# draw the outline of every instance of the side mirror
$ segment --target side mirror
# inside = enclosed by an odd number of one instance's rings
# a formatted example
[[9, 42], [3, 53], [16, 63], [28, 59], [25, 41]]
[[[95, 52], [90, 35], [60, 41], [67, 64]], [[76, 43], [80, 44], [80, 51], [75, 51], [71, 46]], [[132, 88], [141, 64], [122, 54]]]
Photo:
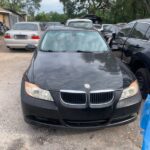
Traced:
[[34, 51], [38, 48], [36, 46], [32, 44], [28, 44], [25, 48], [26, 48], [26, 50], [30, 51]]

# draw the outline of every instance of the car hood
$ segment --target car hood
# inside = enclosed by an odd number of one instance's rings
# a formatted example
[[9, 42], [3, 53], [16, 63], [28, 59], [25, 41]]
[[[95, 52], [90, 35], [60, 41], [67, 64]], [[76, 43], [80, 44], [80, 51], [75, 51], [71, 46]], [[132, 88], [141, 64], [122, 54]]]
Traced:
[[91, 90], [99, 90], [112, 89], [116, 90], [119, 89], [123, 87], [123, 79], [121, 70], [117, 60], [115, 57], [113, 57], [111, 53], [77, 53], [56, 53], [42, 52], [38, 52], [34, 58], [33, 61], [32, 70], [34, 75], [33, 80], [34, 83], [38, 85], [42, 88], [49, 90], [85, 90], [84, 84], [90, 84], [91, 88]]

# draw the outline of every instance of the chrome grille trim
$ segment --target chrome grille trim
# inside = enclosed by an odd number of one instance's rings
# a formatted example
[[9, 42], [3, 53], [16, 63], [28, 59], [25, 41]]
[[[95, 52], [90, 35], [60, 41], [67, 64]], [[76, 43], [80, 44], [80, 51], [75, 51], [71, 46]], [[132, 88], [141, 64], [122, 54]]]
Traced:
[[[60, 90], [60, 97], [61, 103], [66, 106], [72, 108], [86, 108], [86, 107], [87, 103], [86, 105], [87, 101], [87, 93], [84, 91], [68, 90]], [[61, 95], [63, 95], [61, 93], [65, 93], [74, 94], [85, 94], [85, 104], [78, 104], [68, 103], [64, 101]]]
[[109, 93], [109, 92], [113, 94], [113, 96], [111, 100], [107, 102], [97, 104], [91, 103], [91, 97], [90, 99], [90, 107], [93, 108], [102, 108], [107, 107], [113, 104], [113, 103], [115, 99], [115, 91], [113, 90], [99, 90], [95, 91], [91, 91], [90, 93], [90, 97], [92, 93], [93, 94], [98, 94]]
[[[88, 93], [85, 91], [68, 90], [67, 90], [60, 90], [60, 97], [61, 103], [67, 107], [74, 108], [87, 108], [88, 105], [90, 108], [101, 108], [108, 107], [113, 104], [113, 103], [115, 99], [115, 91], [113, 90], [103, 90], [91, 91]], [[78, 104], [68, 103], [64, 101], [61, 95], [61, 93], [80, 94], [85, 94], [86, 99], [85, 104]], [[113, 93], [113, 95], [112, 99], [108, 102], [104, 103], [92, 104], [91, 102], [90, 95], [92, 94], [96, 94], [100, 93], [100, 94], [104, 93], [108, 93], [111, 92]], [[88, 101], [89, 98], [89, 103]]]

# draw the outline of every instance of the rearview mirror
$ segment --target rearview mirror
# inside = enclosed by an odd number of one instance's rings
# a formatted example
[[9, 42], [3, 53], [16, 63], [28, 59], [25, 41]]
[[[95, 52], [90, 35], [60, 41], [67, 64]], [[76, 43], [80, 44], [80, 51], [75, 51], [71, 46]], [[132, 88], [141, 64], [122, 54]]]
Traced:
[[26, 50], [31, 51], [33, 51], [37, 49], [37, 47], [36, 46], [32, 44], [28, 44], [26, 47]]

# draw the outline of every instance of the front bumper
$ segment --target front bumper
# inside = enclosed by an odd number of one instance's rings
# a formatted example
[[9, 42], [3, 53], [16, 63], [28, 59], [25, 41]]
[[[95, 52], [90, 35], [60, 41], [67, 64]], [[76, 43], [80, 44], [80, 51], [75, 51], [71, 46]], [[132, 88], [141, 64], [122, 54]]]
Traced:
[[[67, 108], [63, 106], [62, 105], [62, 104], [58, 102], [60, 101], [58, 96], [55, 102], [44, 101], [42, 100], [38, 100], [27, 95], [25, 91], [24, 92], [24, 87], [22, 86], [21, 98], [24, 117], [24, 118], [26, 122], [34, 125], [38, 125], [54, 127], [58, 127], [77, 128], [87, 129], [94, 128], [101, 128], [119, 125], [125, 124], [134, 121], [137, 117], [140, 107], [142, 98], [141, 97], [140, 93], [137, 95], [133, 97], [121, 102], [115, 101], [114, 105], [111, 106], [107, 108], [92, 109], [92, 108], [81, 109], [73, 108]], [[56, 98], [56, 96], [60, 92], [54, 92], [53, 91], [52, 96]]]

